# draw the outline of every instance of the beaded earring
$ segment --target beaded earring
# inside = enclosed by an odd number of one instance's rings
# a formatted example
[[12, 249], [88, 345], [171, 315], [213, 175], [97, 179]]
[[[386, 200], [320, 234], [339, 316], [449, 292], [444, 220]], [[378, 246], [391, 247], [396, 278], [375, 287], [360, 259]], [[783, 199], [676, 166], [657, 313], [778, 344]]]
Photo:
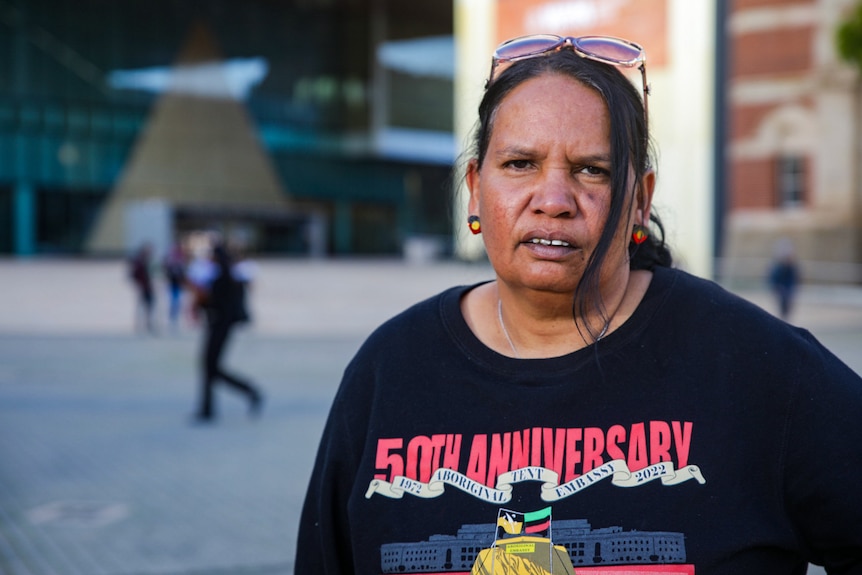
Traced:
[[468, 218], [468, 226], [471, 232], [475, 235], [481, 233], [481, 225], [479, 217], [475, 215], [470, 215]]
[[642, 244], [648, 237], [648, 232], [647, 228], [637, 223], [634, 227], [632, 235], [632, 241], [637, 245]]

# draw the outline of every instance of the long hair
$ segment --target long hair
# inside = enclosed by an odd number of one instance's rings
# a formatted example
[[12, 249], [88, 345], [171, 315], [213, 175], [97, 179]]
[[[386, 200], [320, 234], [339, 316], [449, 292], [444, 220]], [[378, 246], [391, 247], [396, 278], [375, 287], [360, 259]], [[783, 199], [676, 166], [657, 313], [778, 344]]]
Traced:
[[[479, 116], [474, 132], [471, 152], [481, 170], [488, 148], [498, 108], [508, 94], [525, 81], [549, 73], [568, 76], [596, 91], [606, 103], [610, 122], [611, 175], [610, 179], [611, 195], [609, 211], [600, 237], [595, 249], [590, 256], [574, 295], [573, 312], [575, 316], [585, 317], [589, 311], [595, 310], [608, 322], [609, 318], [603, 304], [599, 288], [600, 272], [622, 218], [627, 214], [641, 184], [641, 177], [652, 169], [653, 150], [647, 128], [644, 107], [639, 93], [630, 81], [614, 66], [580, 57], [572, 51], [564, 49], [547, 55], [515, 62], [508, 66], [489, 84], [479, 105]], [[639, 245], [629, 242], [630, 269], [652, 269], [657, 266], [671, 267], [673, 259], [664, 239], [664, 229], [657, 214], [651, 211], [648, 240]], [[629, 177], [629, 168], [634, 170], [635, 177], [633, 183]], [[595, 340], [599, 336], [590, 330], [591, 337]]]

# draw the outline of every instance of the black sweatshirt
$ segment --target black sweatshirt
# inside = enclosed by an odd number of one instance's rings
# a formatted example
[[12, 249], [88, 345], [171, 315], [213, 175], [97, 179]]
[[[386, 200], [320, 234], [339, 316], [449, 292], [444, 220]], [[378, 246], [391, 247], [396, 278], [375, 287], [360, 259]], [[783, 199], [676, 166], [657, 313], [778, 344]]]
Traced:
[[505, 357], [484, 346], [472, 333], [460, 312], [460, 299], [471, 287], [453, 288], [416, 305], [382, 325], [368, 339], [347, 368], [326, 425], [302, 515], [295, 574], [469, 573], [479, 555], [507, 537], [528, 536], [505, 549], [526, 557], [545, 539], [566, 550], [576, 573], [804, 574], [808, 562], [826, 565], [831, 573], [862, 574], [862, 380], [805, 330], [790, 326], [717, 285], [677, 270], [659, 268], [633, 317], [598, 343], [560, 358], [522, 360]]

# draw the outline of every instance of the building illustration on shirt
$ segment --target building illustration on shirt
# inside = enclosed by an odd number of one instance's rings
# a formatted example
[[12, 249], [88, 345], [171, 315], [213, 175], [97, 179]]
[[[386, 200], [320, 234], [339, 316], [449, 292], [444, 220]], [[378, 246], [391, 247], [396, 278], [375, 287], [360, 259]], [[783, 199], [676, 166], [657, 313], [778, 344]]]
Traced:
[[614, 573], [613, 566], [624, 567], [626, 573], [639, 573], [638, 566], [645, 573], [694, 573], [692, 565], [685, 565], [686, 557], [684, 534], [672, 532], [625, 531], [619, 526], [594, 529], [586, 519], [556, 520], [551, 529], [550, 508], [532, 513], [521, 513], [500, 509], [497, 524], [463, 524], [455, 535], [435, 534], [426, 541], [389, 543], [381, 546], [381, 570], [383, 574], [439, 574], [446, 573], [479, 575], [505, 573], [516, 575], [529, 575], [551, 573], [588, 573], [599, 567], [601, 573]]

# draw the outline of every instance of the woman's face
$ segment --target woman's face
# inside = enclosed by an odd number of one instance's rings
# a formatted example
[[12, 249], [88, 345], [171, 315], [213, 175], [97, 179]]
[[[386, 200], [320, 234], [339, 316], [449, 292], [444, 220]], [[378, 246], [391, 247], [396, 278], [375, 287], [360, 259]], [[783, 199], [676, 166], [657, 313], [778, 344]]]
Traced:
[[[611, 154], [609, 133], [610, 125], [605, 102], [594, 90], [567, 76], [546, 73], [523, 83], [506, 96], [497, 109], [486, 155], [481, 166], [473, 162], [468, 166], [467, 182], [470, 193], [469, 213], [479, 215], [488, 256], [500, 280], [512, 288], [520, 287], [570, 294], [575, 290], [590, 256], [598, 242], [609, 210], [611, 194], [610, 185]], [[628, 268], [627, 244], [632, 223], [642, 221], [633, 200], [631, 210], [624, 215], [601, 273], [601, 283], [625, 279]]]

